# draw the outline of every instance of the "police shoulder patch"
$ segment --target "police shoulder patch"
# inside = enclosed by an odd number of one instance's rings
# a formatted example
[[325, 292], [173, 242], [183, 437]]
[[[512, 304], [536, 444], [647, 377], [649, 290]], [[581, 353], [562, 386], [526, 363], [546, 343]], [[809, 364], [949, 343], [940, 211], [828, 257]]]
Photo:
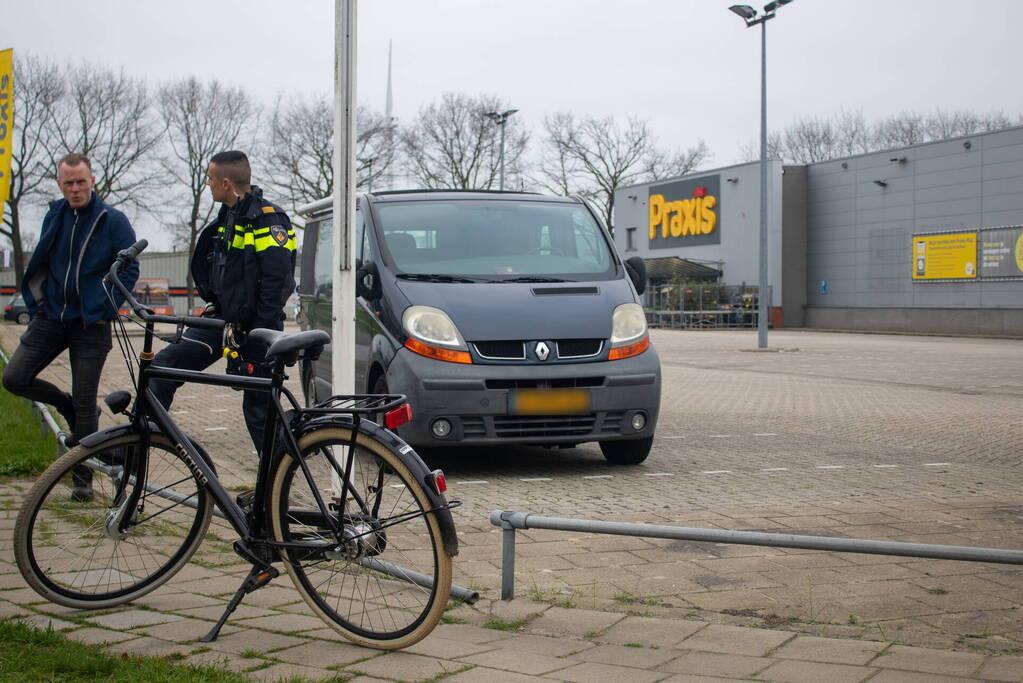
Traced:
[[281, 246], [285, 246], [287, 243], [289, 238], [287, 229], [280, 225], [271, 225], [269, 228], [270, 234], [277, 243]]

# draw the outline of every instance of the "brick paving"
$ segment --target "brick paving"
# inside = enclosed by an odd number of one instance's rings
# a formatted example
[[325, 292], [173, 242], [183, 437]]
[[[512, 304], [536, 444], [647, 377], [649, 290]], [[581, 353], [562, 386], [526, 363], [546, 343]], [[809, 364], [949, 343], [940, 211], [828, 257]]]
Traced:
[[[609, 467], [593, 443], [573, 449], [464, 449], [430, 456], [447, 474], [450, 495], [465, 502], [455, 513], [461, 545], [454, 581], [482, 593], [479, 604], [454, 608], [430, 637], [403, 652], [383, 653], [351, 646], [313, 619], [285, 577], [248, 598], [210, 649], [197, 644], [245, 570], [219, 543], [204, 543], [199, 559], [153, 594], [120, 609], [94, 614], [46, 604], [19, 578], [9, 543], [0, 548], [0, 616], [22, 616], [114, 653], [185, 656], [188, 662], [215, 664], [263, 681], [298, 675], [314, 680], [343, 676], [352, 680], [563, 681], [646, 680], [909, 681], [972, 680], [1023, 681], [1023, 572], [1013, 566], [532, 530], [517, 532], [516, 600], [500, 602], [500, 532], [487, 521], [494, 508], [579, 518], [1020, 549], [1023, 545], [1023, 424], [1018, 418], [1023, 389], [1023, 342], [1013, 340], [771, 331], [771, 351], [755, 352], [755, 331], [652, 331], [665, 374], [661, 417], [651, 458], [638, 467]], [[175, 418], [212, 453], [229, 487], [250, 484], [256, 463], [238, 411], [241, 395], [221, 388], [185, 386], [175, 399]], [[0, 534], [9, 537], [26, 480], [0, 484]], [[109, 356], [100, 395], [128, 385], [117, 351]], [[0, 324], [0, 343], [11, 352], [23, 327]], [[49, 379], [66, 385], [66, 360], [46, 371]], [[216, 522], [211, 533], [229, 540], [230, 529]]]

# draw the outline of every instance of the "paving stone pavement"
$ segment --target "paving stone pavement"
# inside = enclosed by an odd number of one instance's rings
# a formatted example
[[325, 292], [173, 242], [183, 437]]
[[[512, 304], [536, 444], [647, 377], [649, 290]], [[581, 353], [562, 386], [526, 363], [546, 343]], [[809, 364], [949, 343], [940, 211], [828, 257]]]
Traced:
[[[198, 642], [246, 570], [216, 542], [203, 544], [201, 565], [191, 564], [161, 589], [129, 606], [99, 614], [66, 609], [41, 600], [19, 577], [9, 540], [0, 547], [0, 616], [20, 616], [114, 653], [184, 656], [185, 661], [243, 671], [255, 681], [299, 675], [314, 680], [591, 681], [690, 681], [733, 680], [804, 681], [1023, 681], [1023, 572], [1014, 566], [534, 530], [517, 532], [516, 599], [500, 601], [501, 532], [487, 521], [494, 508], [577, 518], [1020, 549], [1023, 544], [1023, 424], [1019, 419], [1023, 385], [1023, 344], [1019, 340], [847, 334], [782, 330], [770, 332], [771, 351], [755, 352], [755, 331], [652, 331], [664, 373], [662, 411], [653, 452], [642, 466], [610, 468], [593, 444], [562, 450], [510, 448], [430, 453], [430, 464], [446, 469], [450, 496], [465, 501], [455, 513], [461, 546], [454, 581], [482, 593], [478, 604], [453, 607], [430, 637], [403, 652], [384, 653], [352, 646], [313, 618], [285, 578], [247, 597], [219, 640], [207, 648]], [[212, 452], [229, 485], [246, 485], [255, 474], [255, 460], [238, 411], [241, 395], [225, 389], [186, 386], [177, 393], [174, 416]], [[22, 494], [30, 481], [0, 482], [0, 536], [9, 539]], [[115, 350], [108, 359], [100, 394], [128, 386], [126, 373]], [[24, 327], [2, 324], [0, 342], [9, 353]], [[67, 385], [66, 358], [45, 371], [47, 379]], [[230, 539], [230, 528], [216, 523], [211, 534]]]

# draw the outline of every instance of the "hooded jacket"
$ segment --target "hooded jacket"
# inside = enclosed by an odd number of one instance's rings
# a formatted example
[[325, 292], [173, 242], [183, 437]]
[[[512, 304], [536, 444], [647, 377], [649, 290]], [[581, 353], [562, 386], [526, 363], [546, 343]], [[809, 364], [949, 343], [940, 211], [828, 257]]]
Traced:
[[[215, 220], [205, 227], [198, 237], [190, 266], [194, 282], [202, 299], [217, 306], [218, 315], [228, 322], [238, 324], [246, 332], [256, 328], [283, 329], [284, 306], [295, 287], [296, 237], [289, 218], [282, 208], [264, 199], [260, 188], [253, 186], [250, 191], [232, 207], [222, 205]], [[211, 277], [218, 261], [222, 270], [218, 278]]]
[[[137, 238], [126, 215], [104, 203], [93, 191], [90, 203], [76, 210], [64, 199], [53, 201], [43, 220], [39, 242], [27, 266], [21, 288], [30, 314], [46, 309], [63, 319], [61, 313], [65, 314], [69, 321], [80, 321], [86, 326], [101, 320], [113, 320], [124, 298], [116, 289], [102, 282], [118, 252], [132, 245]], [[53, 251], [64, 228], [66, 215], [75, 234], [66, 236], [66, 243], [72, 247], [67, 255], [56, 256]], [[137, 261], [132, 261], [119, 277], [130, 291], [140, 274]], [[70, 292], [77, 292], [77, 300], [70, 311], [62, 302], [75, 299]]]

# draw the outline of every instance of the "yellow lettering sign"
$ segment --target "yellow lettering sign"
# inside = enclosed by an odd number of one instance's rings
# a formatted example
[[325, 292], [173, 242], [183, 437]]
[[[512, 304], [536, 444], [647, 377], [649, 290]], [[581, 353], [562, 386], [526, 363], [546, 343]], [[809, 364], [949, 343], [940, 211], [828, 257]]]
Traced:
[[717, 200], [715, 196], [708, 195], [668, 202], [659, 193], [649, 196], [649, 239], [709, 234], [713, 232], [717, 224], [717, 216], [715, 210]]

